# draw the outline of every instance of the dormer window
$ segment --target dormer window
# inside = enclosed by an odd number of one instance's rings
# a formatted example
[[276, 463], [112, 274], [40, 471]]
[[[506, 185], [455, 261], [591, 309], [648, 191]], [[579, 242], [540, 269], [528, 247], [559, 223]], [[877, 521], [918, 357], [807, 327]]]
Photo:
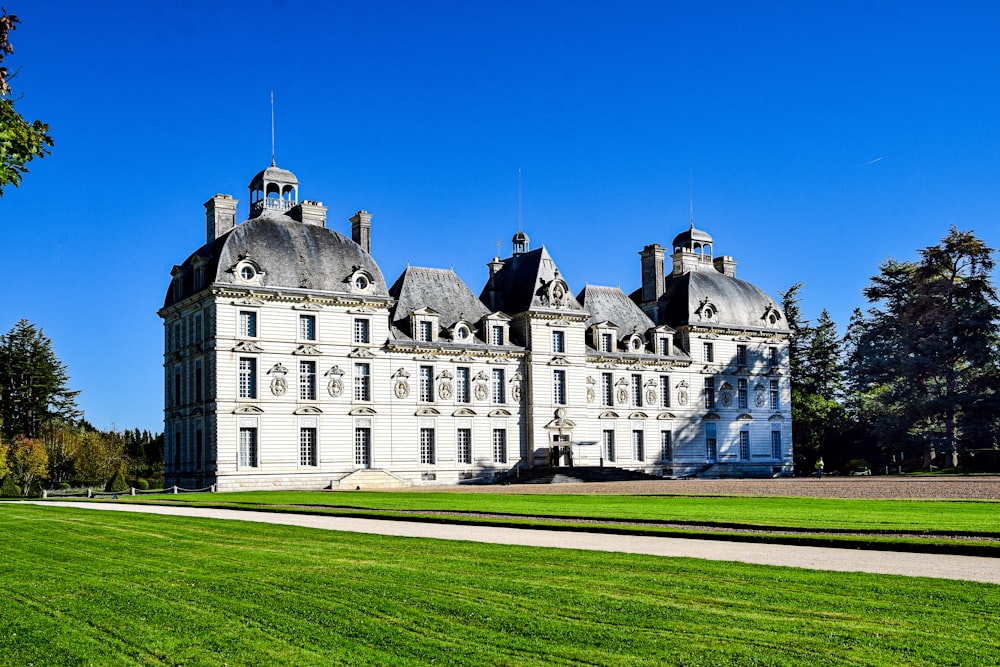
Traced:
[[472, 332], [469, 326], [465, 322], [460, 322], [453, 328], [453, 339], [458, 342], [468, 342], [471, 338]]
[[347, 281], [352, 292], [359, 293], [368, 293], [373, 289], [374, 283], [373, 277], [370, 273], [356, 266], [354, 272], [348, 277]]
[[599, 333], [599, 351], [608, 353], [613, 352], [615, 348], [613, 335], [610, 333]]
[[632, 334], [628, 339], [627, 346], [629, 351], [633, 353], [638, 353], [642, 351], [644, 347], [644, 342], [642, 337], [637, 334]]
[[418, 322], [418, 329], [417, 340], [424, 342], [432, 342], [432, 323], [427, 320]]
[[502, 325], [493, 325], [490, 327], [491, 333], [491, 338], [490, 342], [494, 345], [504, 345], [504, 329]]
[[245, 257], [228, 270], [235, 275], [237, 282], [249, 284], [260, 285], [264, 272], [254, 261]]

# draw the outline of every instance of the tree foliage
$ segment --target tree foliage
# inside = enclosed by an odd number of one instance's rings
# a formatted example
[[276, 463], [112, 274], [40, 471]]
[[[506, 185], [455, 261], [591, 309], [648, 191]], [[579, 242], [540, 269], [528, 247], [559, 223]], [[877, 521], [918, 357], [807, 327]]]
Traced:
[[8, 332], [0, 337], [0, 415], [2, 434], [9, 440], [21, 435], [31, 438], [38, 438], [42, 426], [47, 420], [55, 418], [71, 420], [79, 416], [75, 400], [79, 392], [68, 389], [68, 375], [65, 365], [55, 356], [51, 341], [41, 330], [23, 318]]
[[9, 40], [9, 36], [19, 22], [16, 15], [0, 10], [0, 198], [3, 194], [4, 187], [11, 185], [17, 187], [28, 170], [26, 164], [37, 157], [42, 158], [51, 152], [47, 149], [54, 145], [48, 125], [38, 120], [28, 122], [16, 110], [14, 105], [15, 99], [9, 82], [13, 76], [3, 64], [5, 57], [13, 52], [13, 48]]
[[10, 446], [7, 454], [10, 477], [21, 485], [23, 495], [28, 495], [33, 487], [46, 477], [48, 470], [48, 459], [45, 449], [40, 440], [18, 436]]

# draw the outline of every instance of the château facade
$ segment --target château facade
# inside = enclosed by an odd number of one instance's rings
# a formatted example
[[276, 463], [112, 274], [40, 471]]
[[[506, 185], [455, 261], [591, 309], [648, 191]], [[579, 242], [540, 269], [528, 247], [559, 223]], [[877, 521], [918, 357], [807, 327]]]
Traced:
[[220, 490], [449, 484], [494, 477], [519, 466], [615, 466], [667, 476], [766, 477], [792, 474], [788, 326], [778, 305], [757, 287], [736, 278], [733, 258], [713, 255], [713, 238], [692, 225], [674, 238], [670, 253], [658, 244], [646, 245], [640, 253], [641, 286], [628, 296], [619, 288], [586, 285], [575, 297], [546, 247], [532, 249], [523, 231], [513, 235], [511, 256], [491, 259], [486, 283], [478, 296], [450, 270], [409, 266], [390, 284], [371, 255], [371, 215], [361, 209], [351, 219], [351, 238], [326, 227], [326, 206], [299, 198], [297, 177], [273, 164], [251, 180], [249, 218], [237, 225], [237, 200], [220, 194], [207, 201], [207, 242], [174, 270], [160, 315], [165, 323], [165, 483], [188, 487], [215, 484]]

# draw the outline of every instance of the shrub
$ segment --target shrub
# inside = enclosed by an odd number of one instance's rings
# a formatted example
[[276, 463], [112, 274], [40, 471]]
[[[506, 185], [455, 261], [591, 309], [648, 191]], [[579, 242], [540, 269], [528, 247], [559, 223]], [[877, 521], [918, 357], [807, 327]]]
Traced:
[[108, 483], [104, 491], [120, 493], [129, 490], [129, 486], [125, 479], [123, 472], [119, 469]]
[[146, 479], [142, 478], [138, 478], [135, 482], [135, 488], [139, 490], [143, 490], [144, 491], [149, 489], [149, 483]]
[[56, 488], [59, 490], [68, 490], [72, 488], [72, 486], [67, 482], [62, 482], [58, 484]]
[[3, 479], [0, 485], [0, 497], [19, 497], [22, 495], [22, 491], [21, 487], [17, 485], [11, 477], [7, 474]]

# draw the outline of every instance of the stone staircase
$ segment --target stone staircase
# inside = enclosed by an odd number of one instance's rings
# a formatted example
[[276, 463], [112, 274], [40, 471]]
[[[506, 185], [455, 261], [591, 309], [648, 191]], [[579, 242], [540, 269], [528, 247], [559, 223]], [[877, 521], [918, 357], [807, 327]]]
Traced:
[[545, 467], [523, 468], [498, 479], [496, 483], [509, 484], [546, 484], [596, 482], [641, 481], [663, 480], [663, 476], [638, 471], [606, 466], [602, 467], [592, 466], [576, 466], [574, 467]]
[[371, 469], [359, 469], [336, 481], [331, 482], [331, 490], [361, 490], [384, 489], [403, 488], [411, 485], [406, 481], [385, 470]]

